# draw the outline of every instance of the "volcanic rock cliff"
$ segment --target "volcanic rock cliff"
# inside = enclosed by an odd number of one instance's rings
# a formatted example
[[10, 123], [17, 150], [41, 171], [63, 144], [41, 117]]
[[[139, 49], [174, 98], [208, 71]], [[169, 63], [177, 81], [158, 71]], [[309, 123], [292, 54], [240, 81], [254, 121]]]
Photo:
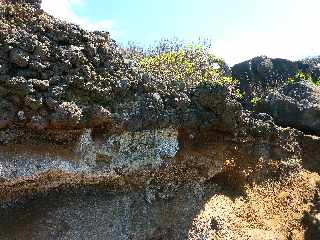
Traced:
[[[0, 5], [0, 239], [316, 239], [319, 233], [318, 198], [320, 139], [318, 117], [319, 90], [313, 83], [303, 80], [288, 84], [288, 79], [301, 71], [319, 77], [319, 64], [316, 59], [297, 62], [260, 57], [232, 67], [232, 75], [240, 81], [240, 89], [246, 93], [240, 101], [227, 84], [211, 83], [190, 84], [179, 80], [166, 81], [134, 67], [122, 54], [121, 50], [106, 32], [88, 32], [75, 25], [55, 19], [40, 9], [40, 1], [23, 0], [1, 1]], [[260, 102], [251, 103], [258, 93]]]

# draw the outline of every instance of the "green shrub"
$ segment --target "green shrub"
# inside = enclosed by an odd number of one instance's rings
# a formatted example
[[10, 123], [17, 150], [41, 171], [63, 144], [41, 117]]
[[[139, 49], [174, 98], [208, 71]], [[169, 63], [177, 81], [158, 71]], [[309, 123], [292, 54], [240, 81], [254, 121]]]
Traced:
[[126, 54], [127, 58], [132, 59], [136, 62], [136, 64], [140, 69], [166, 81], [183, 81], [190, 85], [196, 85], [205, 82], [211, 82], [225, 85], [226, 84], [234, 84], [238, 82], [226, 74], [226, 65], [224, 61], [210, 53], [211, 43], [206, 40], [199, 40], [198, 43], [192, 44], [187, 44], [177, 39], [165, 39], [156, 43], [155, 45], [144, 50], [140, 47], [134, 44], [130, 43]]
[[245, 94], [245, 92], [241, 91], [240, 88], [236, 88], [235, 91], [235, 95], [238, 100], [242, 100], [244, 98]]
[[293, 77], [289, 77], [288, 80], [289, 84], [294, 84], [292, 83], [298, 82], [304, 80], [302, 81], [307, 81], [311, 82], [316, 85], [319, 86], [320, 86], [320, 79], [316, 79], [314, 78], [309, 74], [305, 73], [301, 71], [300, 71]]
[[215, 81], [223, 83], [232, 83], [232, 79], [225, 76], [221, 69], [214, 64], [220, 61], [212, 55], [207, 53], [200, 47], [191, 47], [187, 49], [179, 49], [177, 52], [173, 51], [161, 53], [157, 55], [146, 56], [139, 61], [139, 66], [144, 70], [151, 73], [156, 76], [160, 76], [166, 80], [172, 80], [172, 79], [184, 81], [188, 83], [197, 84], [201, 82]]
[[262, 100], [258, 97], [253, 97], [250, 101], [250, 103], [254, 106], [256, 106], [259, 102], [260, 101]]

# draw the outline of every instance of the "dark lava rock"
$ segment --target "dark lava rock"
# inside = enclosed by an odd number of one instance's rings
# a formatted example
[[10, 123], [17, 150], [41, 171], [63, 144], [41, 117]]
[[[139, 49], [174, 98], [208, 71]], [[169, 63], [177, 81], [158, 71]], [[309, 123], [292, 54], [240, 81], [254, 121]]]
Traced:
[[47, 119], [44, 118], [44, 117], [37, 115], [38, 116], [33, 116], [28, 124], [28, 127], [32, 128], [30, 129], [42, 130], [47, 128], [48, 127], [48, 123]]
[[16, 3], [23, 4], [29, 4], [36, 8], [40, 9], [41, 7], [42, 0], [2, 0], [2, 2], [6, 3], [10, 3], [10, 2], [14, 4], [18, 4]]
[[[223, 113], [228, 102], [232, 102], [229, 88], [225, 86], [210, 84], [195, 86], [185, 81], [169, 80], [164, 80], [159, 76], [152, 76], [129, 63], [123, 56], [123, 52], [107, 32], [88, 32], [78, 26], [58, 20], [39, 9], [41, 1], [33, 0], [2, 1], [0, 7], [0, 41], [0, 99], [14, 105], [25, 114], [22, 122], [18, 117], [2, 117], [2, 127], [15, 126], [16, 122], [22, 127], [37, 129], [49, 128], [58, 129], [75, 129], [104, 127], [114, 124], [128, 130], [154, 129], [171, 125], [182, 126], [198, 125], [208, 128], [218, 117], [224, 117]], [[230, 76], [229, 68], [222, 62], [221, 76]], [[44, 117], [43, 112], [49, 113]], [[196, 122], [201, 119], [200, 124]]]
[[295, 76], [298, 72], [302, 72], [306, 74], [313, 74], [315, 78], [320, 79], [320, 74], [317, 73], [318, 63], [316, 59], [312, 61], [311, 59], [297, 62], [281, 59], [272, 59], [265, 57], [258, 57], [236, 65], [232, 68], [233, 76], [240, 81], [240, 90], [245, 93], [242, 103], [245, 108], [259, 112], [271, 115], [278, 124], [293, 127], [306, 132], [320, 134], [320, 124], [319, 120], [320, 114], [320, 89], [310, 81], [302, 79], [291, 83], [288, 79]]
[[240, 81], [240, 87], [241, 91], [245, 93], [243, 102], [246, 107], [250, 107], [250, 100], [255, 97], [260, 97], [264, 94], [269, 92], [271, 89], [275, 89], [281, 86], [286, 83], [289, 76], [294, 76], [298, 71], [298, 64], [284, 59], [271, 59], [264, 56], [260, 57], [257, 57], [245, 62], [237, 64], [232, 68], [232, 76]]
[[276, 121], [282, 125], [289, 126], [302, 130], [306, 132], [315, 133], [320, 133], [320, 89], [312, 83], [302, 81], [293, 84], [289, 84], [285, 85], [278, 90], [269, 93], [258, 105], [257, 110], [261, 112], [266, 112], [273, 116]]
[[[88, 32], [73, 24], [69, 24], [54, 18], [40, 10], [41, 0], [14, 0], [12, 1], [1, 1], [0, 11], [0, 38], [0, 100], [10, 102], [20, 108], [29, 108], [34, 112], [34, 116], [41, 115], [39, 111], [44, 108], [51, 114], [51, 123], [47, 127], [69, 126], [79, 127], [79, 117], [74, 118], [74, 114], [78, 116], [75, 112], [67, 110], [63, 107], [67, 101], [73, 109], [88, 108], [96, 104], [102, 108], [111, 106], [110, 99], [123, 98], [133, 94], [130, 92], [132, 83], [138, 79], [130, 68], [124, 61], [119, 48], [106, 32]], [[8, 126], [16, 121], [10, 118], [10, 122], [2, 113], [2, 126]], [[25, 127], [32, 126], [40, 118], [29, 117]], [[12, 100], [12, 96], [16, 96], [23, 101], [17, 102]], [[104, 120], [90, 122], [95, 125]], [[89, 119], [90, 115], [82, 117]], [[117, 87], [121, 90], [118, 95]]]
[[28, 54], [22, 50], [17, 48], [18, 49], [13, 49], [10, 53], [10, 62], [13, 63], [19, 67], [27, 67], [29, 62], [29, 54]]
[[77, 126], [80, 122], [82, 115], [82, 109], [80, 108], [75, 104], [71, 102], [64, 102], [57, 107], [55, 112], [51, 114], [50, 120], [50, 124], [52, 128], [72, 128]]

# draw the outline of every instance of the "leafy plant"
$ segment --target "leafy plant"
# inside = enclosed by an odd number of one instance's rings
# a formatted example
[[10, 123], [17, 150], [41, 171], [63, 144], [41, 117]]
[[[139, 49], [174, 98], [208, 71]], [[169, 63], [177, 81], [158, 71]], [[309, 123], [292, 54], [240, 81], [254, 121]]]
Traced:
[[211, 43], [207, 40], [199, 40], [198, 43], [187, 44], [177, 39], [163, 39], [155, 44], [155, 45], [146, 49], [146, 50], [131, 43], [129, 46], [127, 56], [135, 61], [139, 68], [166, 81], [172, 81], [174, 80], [183, 81], [190, 85], [196, 85], [202, 82], [213, 82], [221, 84], [233, 84], [237, 82], [225, 73], [225, 69], [226, 65], [223, 60], [210, 53]]
[[320, 86], [320, 79], [316, 79], [314, 78], [309, 74], [305, 73], [301, 71], [300, 71], [293, 77], [289, 77], [288, 79], [288, 83], [291, 84], [298, 82], [302, 80], [311, 82], [318, 86]]
[[256, 106], [259, 102], [261, 99], [262, 98], [257, 97], [253, 97], [250, 101], [250, 103], [254, 106]]
[[238, 87], [235, 91], [235, 96], [240, 100], [244, 98], [245, 94], [246, 93], [242, 92]]
[[217, 60], [214, 56], [209, 54], [205, 52], [200, 48], [195, 48], [191, 47], [188, 49], [179, 49], [177, 52], [173, 51], [161, 53], [156, 55], [147, 56], [139, 62], [140, 67], [146, 71], [151, 73], [156, 76], [160, 76], [166, 80], [182, 80], [188, 83], [192, 83], [196, 84], [205, 81], [212, 81], [231, 82], [231, 79], [224, 78], [223, 74], [213, 63], [217, 62]]

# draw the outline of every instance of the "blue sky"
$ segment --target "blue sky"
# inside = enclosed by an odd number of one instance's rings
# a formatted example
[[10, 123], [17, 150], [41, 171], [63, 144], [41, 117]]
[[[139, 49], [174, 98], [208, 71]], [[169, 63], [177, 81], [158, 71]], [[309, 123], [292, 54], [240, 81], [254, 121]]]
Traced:
[[320, 0], [43, 0], [43, 8], [53, 15], [78, 24], [89, 30], [108, 30], [114, 39], [123, 44], [129, 41], [135, 41], [147, 45], [165, 37], [177, 37], [183, 40], [192, 41], [200, 37], [212, 39], [213, 47], [212, 52], [223, 58], [231, 65], [258, 55], [267, 55], [271, 57], [280, 57], [294, 59], [320, 54], [320, 16], [319, 12], [320, 6]]

